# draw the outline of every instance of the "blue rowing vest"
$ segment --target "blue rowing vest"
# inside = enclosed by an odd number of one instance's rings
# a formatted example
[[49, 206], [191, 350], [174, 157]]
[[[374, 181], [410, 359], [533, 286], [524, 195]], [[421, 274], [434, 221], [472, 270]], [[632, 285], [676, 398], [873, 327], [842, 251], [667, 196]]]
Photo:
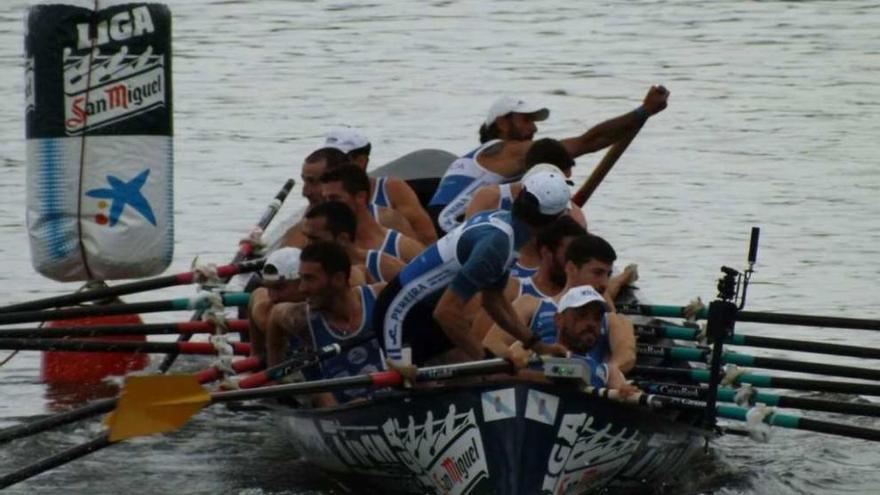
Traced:
[[385, 350], [390, 359], [400, 361], [402, 356], [403, 324], [409, 311], [420, 301], [447, 287], [462, 267], [463, 260], [459, 260], [459, 241], [466, 232], [476, 228], [488, 226], [499, 229], [506, 233], [510, 240], [510, 252], [504, 266], [509, 268], [513, 265], [517, 247], [510, 212], [496, 210], [480, 212], [424, 250], [420, 255], [412, 260], [399, 274], [400, 289], [393, 298], [385, 313], [383, 321]]
[[[337, 356], [319, 362], [319, 368], [322, 378], [335, 378], [359, 375], [378, 371], [383, 368], [383, 362], [377, 338], [349, 349]], [[349, 334], [342, 334], [330, 327], [320, 312], [308, 310], [308, 324], [314, 345], [318, 349], [336, 343], [342, 343], [350, 339], [373, 334], [372, 321], [376, 297], [371, 288], [366, 285], [361, 285], [360, 290], [362, 309], [362, 322], [357, 331]], [[333, 392], [335, 398], [341, 404], [356, 398], [370, 396], [370, 389], [352, 389]]]
[[444, 206], [438, 217], [438, 224], [445, 232], [449, 232], [460, 224], [466, 208], [472, 196], [480, 187], [505, 182], [508, 178], [484, 168], [477, 161], [479, 154], [487, 148], [501, 141], [499, 140], [492, 140], [480, 146], [454, 161], [449, 167], [442, 178], [434, 195], [429, 203], [429, 206]]
[[513, 201], [513, 197], [511, 187], [511, 183], [504, 184], [499, 184], [499, 200], [498, 209], [508, 210], [512, 210]]
[[534, 275], [538, 271], [538, 267], [534, 268], [526, 267], [520, 264], [518, 259], [511, 270], [511, 276], [519, 278], [528, 278]]
[[585, 362], [590, 370], [590, 386], [598, 388], [607, 387], [609, 373], [608, 366], [604, 361], [598, 361], [591, 355], [582, 355], [572, 353], [571, 357]]
[[368, 250], [366, 254], [365, 265], [367, 272], [375, 283], [382, 282], [388, 282], [382, 277], [381, 260], [382, 252], [377, 250]]
[[[548, 296], [540, 291], [537, 287], [533, 282], [531, 276], [526, 277], [517, 277], [519, 282], [519, 292], [517, 296], [518, 297], [522, 295], [530, 295], [540, 299], [547, 298]], [[511, 270], [511, 276], [513, 276], [513, 270]]]
[[[544, 298], [541, 299], [539, 304], [535, 311], [529, 324], [529, 328], [546, 344], [557, 343], [557, 331], [554, 318], [558, 308], [557, 303], [551, 298]], [[600, 363], [604, 363], [606, 357], [610, 352], [609, 333], [607, 315], [603, 315], [600, 330], [600, 336], [596, 343], [587, 354], [592, 359]]]
[[370, 203], [380, 207], [392, 208], [391, 207], [390, 199], [386, 190], [386, 185], [387, 177], [379, 177], [375, 179], [373, 194]]

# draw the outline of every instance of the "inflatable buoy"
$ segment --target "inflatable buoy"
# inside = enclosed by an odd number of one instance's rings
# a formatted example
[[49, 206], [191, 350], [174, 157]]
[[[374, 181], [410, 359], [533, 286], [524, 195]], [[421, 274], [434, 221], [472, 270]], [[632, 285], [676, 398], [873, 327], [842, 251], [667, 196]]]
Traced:
[[171, 57], [171, 13], [165, 5], [150, 3], [125, 3], [94, 0], [91, 8], [58, 2], [29, 8], [25, 40], [27, 169], [27, 221], [33, 265], [40, 274], [58, 281], [103, 280], [144, 277], [160, 273], [171, 263], [173, 251], [173, 175]]
[[[123, 375], [128, 372], [145, 368], [149, 363], [149, 356], [145, 354], [133, 353], [57, 352], [43, 352], [41, 371], [41, 381], [52, 384], [86, 384], [98, 382], [111, 375]], [[46, 324], [46, 328], [59, 327], [107, 325], [122, 325], [143, 323], [139, 315], [117, 315], [53, 321]], [[145, 341], [145, 336], [114, 336], [112, 337], [102, 337], [98, 340]], [[97, 340], [94, 338], [85, 340]]]

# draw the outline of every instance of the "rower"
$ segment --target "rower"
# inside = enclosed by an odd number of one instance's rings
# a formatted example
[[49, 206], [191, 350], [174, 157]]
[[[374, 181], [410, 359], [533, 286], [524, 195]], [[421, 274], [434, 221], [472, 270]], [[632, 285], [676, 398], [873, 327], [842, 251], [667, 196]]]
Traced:
[[275, 251], [268, 256], [261, 271], [262, 279], [262, 286], [253, 291], [248, 303], [249, 333], [252, 356], [266, 356], [265, 335], [271, 310], [277, 304], [286, 302], [290, 303], [304, 301], [305, 297], [299, 287], [299, 269], [300, 249], [293, 247], [284, 247]]
[[[526, 170], [525, 157], [537, 129], [534, 122], [546, 120], [549, 115], [549, 110], [516, 98], [504, 97], [494, 102], [480, 130], [482, 145], [451, 163], [427, 208], [441, 230], [448, 232], [456, 226], [474, 192], [485, 185], [503, 183], [518, 178]], [[640, 106], [633, 111], [598, 124], [579, 136], [563, 139], [562, 143], [572, 158], [600, 150], [615, 143], [640, 127], [651, 116], [666, 108], [669, 92], [661, 86], [652, 86]]]
[[417, 256], [425, 248], [419, 242], [393, 229], [380, 225], [371, 213], [370, 206], [367, 201], [369, 193], [369, 183], [366, 174], [354, 164], [347, 164], [325, 172], [321, 178], [324, 200], [331, 201], [341, 201], [354, 211], [357, 219], [357, 234], [354, 243], [361, 249], [376, 249], [407, 262]]
[[606, 359], [607, 348], [602, 347], [602, 334], [608, 309], [604, 297], [588, 284], [570, 288], [560, 299], [557, 311], [553, 316], [557, 330], [555, 337], [558, 342], [571, 351], [570, 357], [583, 360], [590, 370], [590, 385], [597, 388], [606, 387], [620, 390], [628, 387], [623, 373], [615, 363]]
[[337, 201], [326, 201], [309, 210], [305, 215], [305, 222], [303, 232], [309, 244], [322, 241], [336, 243], [344, 249], [352, 265], [352, 285], [357, 285], [353, 282], [356, 268], [365, 275], [365, 279], [367, 283], [387, 282], [397, 275], [404, 265], [402, 261], [378, 250], [365, 250], [356, 246], [354, 242], [357, 229], [357, 220], [353, 211], [344, 203]]
[[[519, 320], [503, 293], [517, 250], [531, 238], [539, 227], [553, 221], [561, 215], [567, 206], [571, 194], [562, 173], [558, 169], [554, 172], [547, 171], [528, 176], [510, 212], [499, 210], [478, 214], [428, 248], [404, 268], [379, 296], [375, 326], [383, 328], [385, 352], [393, 365], [409, 365], [404, 347], [410, 348], [412, 362], [420, 365], [432, 359], [452, 358], [450, 351], [457, 350], [460, 358], [481, 359], [484, 355], [480, 340], [472, 331], [465, 307], [476, 294], [482, 294], [482, 306], [505, 330], [525, 341], [532, 334], [524, 323]], [[536, 352], [553, 353], [562, 348], [535, 340], [528, 343], [537, 345]]]
[[[530, 330], [529, 340], [540, 340], [546, 343], [556, 343], [557, 330], [553, 316], [556, 312], [562, 295], [573, 287], [588, 285], [605, 294], [609, 286], [609, 280], [616, 254], [612, 246], [599, 236], [587, 234], [571, 240], [565, 251], [565, 263], [566, 285], [556, 296], [539, 298], [531, 295], [523, 295], [516, 299], [512, 305], [519, 319], [527, 324]], [[596, 346], [596, 355], [608, 358], [609, 362], [625, 373], [635, 365], [636, 357], [634, 327], [627, 318], [614, 312], [614, 306], [606, 295], [606, 305], [608, 311], [603, 322], [601, 336]], [[483, 341], [483, 346], [498, 357], [510, 358], [514, 352], [512, 345], [517, 339], [497, 324], [489, 330]]]
[[[437, 240], [436, 231], [429, 216], [422, 206], [415, 192], [406, 181], [392, 177], [370, 177], [370, 203], [380, 207], [388, 208], [400, 213], [406, 220], [413, 230], [415, 238], [425, 245], [429, 244]], [[369, 162], [371, 150], [371, 144], [367, 138], [351, 127], [342, 127], [331, 130], [327, 135], [324, 146], [336, 148], [347, 154], [350, 160], [366, 172]]]
[[[539, 230], [536, 235], [535, 243], [540, 254], [540, 261], [537, 271], [530, 276], [524, 277], [516, 277], [512, 269], [503, 295], [507, 300], [512, 302], [522, 295], [527, 294], [539, 298], [552, 297], [557, 295], [566, 284], [565, 259], [566, 248], [574, 238], [586, 234], [586, 230], [574, 220], [571, 216], [563, 215], [549, 225]], [[486, 311], [480, 311], [474, 320], [473, 331], [480, 338], [484, 338], [494, 322]]]
[[[307, 201], [307, 211], [323, 200], [320, 177], [327, 170], [348, 162], [347, 156], [338, 149], [325, 147], [315, 151], [306, 157], [302, 166], [301, 177], [303, 183], [302, 194]], [[301, 232], [303, 223], [301, 219], [283, 235], [281, 243], [282, 246], [289, 246], [302, 247], [307, 243]]]
[[[521, 182], [496, 185], [488, 185], [479, 189], [471, 199], [465, 212], [465, 218], [469, 218], [479, 211], [498, 209], [504, 209], [509, 210], [514, 196], [521, 190]], [[536, 164], [547, 163], [557, 166], [568, 178], [575, 163], [561, 142], [554, 139], [544, 138], [534, 142], [526, 154], [527, 174], [531, 172]], [[531, 275], [535, 272], [540, 261], [540, 255], [533, 239], [520, 251], [517, 263], [512, 271], [513, 276], [524, 277]], [[580, 207], [571, 203], [566, 214], [572, 217], [586, 229], [586, 221]]]
[[[338, 356], [321, 361], [317, 367], [321, 378], [333, 378], [359, 375], [379, 371], [383, 366], [379, 345], [372, 328], [373, 314], [377, 294], [385, 284], [350, 286], [348, 281], [351, 266], [343, 247], [327, 242], [316, 242], [305, 247], [302, 251], [299, 268], [300, 290], [308, 298], [306, 303], [284, 303], [276, 305], [270, 314], [267, 338], [268, 352], [267, 362], [269, 366], [279, 363], [287, 353], [292, 339], [296, 339], [313, 349], [365, 339], [366, 341], [344, 351]], [[336, 391], [332, 397], [325, 395], [319, 398], [320, 406], [329, 406], [370, 395], [367, 389]]]

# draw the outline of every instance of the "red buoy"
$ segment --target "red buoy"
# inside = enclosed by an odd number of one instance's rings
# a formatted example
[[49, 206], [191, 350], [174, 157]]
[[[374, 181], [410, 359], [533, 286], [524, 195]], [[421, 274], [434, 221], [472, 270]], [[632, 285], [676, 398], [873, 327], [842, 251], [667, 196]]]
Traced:
[[[84, 384], [98, 382], [111, 375], [123, 375], [128, 372], [145, 368], [150, 363], [148, 354], [132, 353], [113, 353], [63, 352], [54, 351], [42, 353], [41, 380], [50, 384], [64, 384], [73, 383]], [[139, 315], [114, 315], [53, 321], [47, 323], [47, 328], [56, 327], [143, 324]], [[116, 336], [93, 338], [88, 340], [107, 340], [144, 341], [147, 337], [140, 335], [135, 336]]]

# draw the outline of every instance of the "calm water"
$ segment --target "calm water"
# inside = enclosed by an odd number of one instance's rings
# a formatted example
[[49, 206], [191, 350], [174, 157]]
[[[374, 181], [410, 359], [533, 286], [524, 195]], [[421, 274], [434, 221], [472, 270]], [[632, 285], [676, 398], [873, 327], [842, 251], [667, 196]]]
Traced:
[[[172, 273], [186, 270], [193, 258], [224, 263], [285, 177], [299, 176], [298, 165], [328, 127], [345, 123], [361, 127], [373, 139], [375, 164], [385, 162], [414, 149], [433, 147], [462, 153], [476, 144], [476, 130], [490, 102], [500, 94], [520, 94], [545, 104], [553, 111], [539, 134], [564, 138], [637, 106], [649, 84], [664, 83], [672, 92], [669, 110], [649, 122], [586, 208], [593, 229], [614, 243], [623, 262], [639, 262], [642, 287], [655, 303], [681, 304], [698, 295], [710, 300], [720, 265], [743, 266], [750, 226], [762, 226], [761, 248], [749, 308], [880, 318], [875, 284], [880, 271], [880, 179], [876, 90], [880, 65], [880, 6], [875, 2], [764, 2], [672, 0], [594, 3], [547, 0], [540, 2], [465, 1], [411, 2], [379, 0], [371, 2], [173, 1], [177, 241]], [[339, 493], [332, 482], [312, 473], [269, 428], [270, 418], [213, 409], [176, 434], [113, 447], [11, 489], [9, 493], [85, 492], [96, 493]], [[768, 445], [728, 437], [715, 444], [712, 462], [677, 491], [684, 493], [876, 493], [880, 486], [880, 448], [866, 442], [777, 430]], [[23, 23], [27, 2], [6, 0], [0, 20], [0, 304], [76, 289], [44, 279], [32, 271], [24, 222]], [[38, 381], [39, 356], [23, 352], [0, 369], [0, 427], [49, 410], [56, 401]], [[0, 472], [94, 436], [100, 428], [93, 421], [16, 443], [0, 450]], [[880, 346], [880, 334], [866, 332], [740, 325], [751, 333]], [[575, 176], [583, 179], [600, 156], [581, 157]], [[129, 299], [142, 300], [190, 295], [183, 289]], [[282, 213], [302, 207], [297, 191]], [[814, 361], [847, 362], [839, 358], [813, 356]], [[852, 363], [876, 368], [879, 362]], [[185, 362], [191, 369], [205, 362]]]

